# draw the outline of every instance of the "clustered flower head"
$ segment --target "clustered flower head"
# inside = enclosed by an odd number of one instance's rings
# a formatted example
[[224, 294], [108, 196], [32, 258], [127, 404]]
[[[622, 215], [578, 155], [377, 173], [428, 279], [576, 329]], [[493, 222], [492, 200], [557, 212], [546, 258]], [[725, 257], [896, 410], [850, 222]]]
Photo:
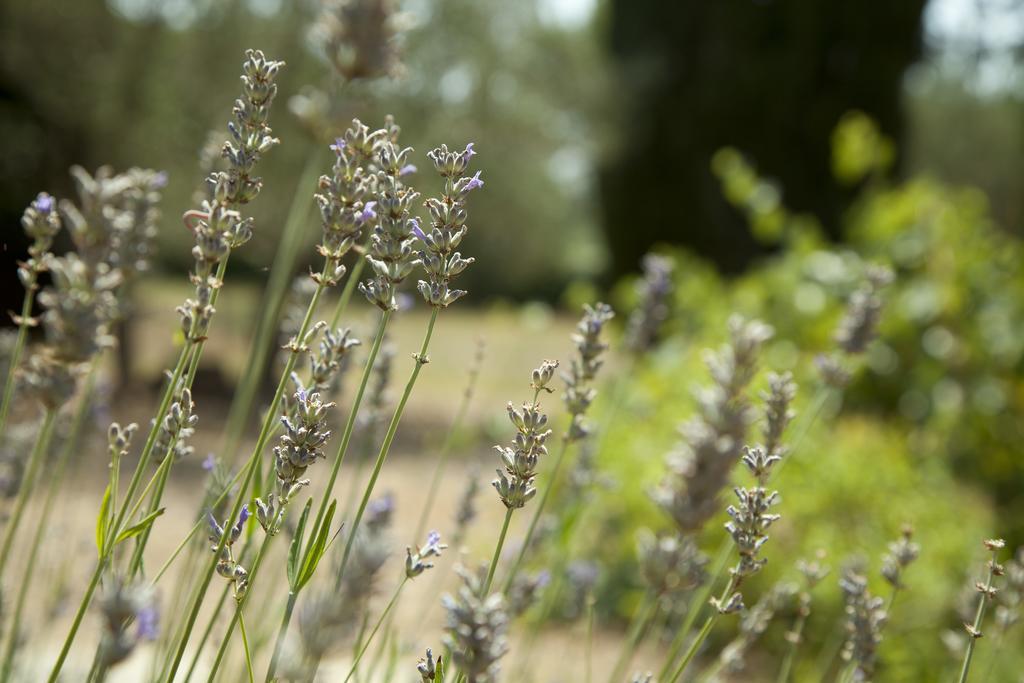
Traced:
[[733, 466], [739, 461], [747, 429], [754, 416], [745, 391], [756, 370], [758, 354], [764, 342], [771, 338], [772, 328], [756, 320], [747, 321], [734, 315], [729, 322], [731, 341], [718, 351], [704, 356], [715, 384], [698, 392], [698, 415], [682, 426], [682, 443], [669, 456], [669, 474], [653, 494], [654, 499], [674, 520], [680, 532], [689, 534], [700, 530], [720, 508], [718, 500], [719, 493], [726, 485]]
[[[248, 588], [248, 572], [243, 566], [234, 560], [232, 548], [239, 538], [244, 527], [250, 516], [248, 504], [244, 504], [240, 510], [237, 521], [231, 527], [218, 557], [216, 568], [218, 574], [233, 584], [235, 600], [242, 600]], [[208, 538], [211, 545], [211, 552], [216, 552], [221, 539], [225, 531], [224, 527], [231, 524], [230, 520], [225, 521], [224, 526], [218, 523], [212, 513], [207, 513], [207, 520], [210, 531]]]
[[170, 455], [175, 461], [183, 459], [192, 454], [194, 450], [187, 441], [194, 433], [198, 418], [194, 413], [194, 405], [190, 389], [181, 387], [178, 399], [171, 405], [158, 433], [154, 448], [158, 459], [162, 461], [165, 456]]
[[294, 394], [294, 417], [282, 416], [281, 421], [285, 429], [279, 440], [279, 445], [274, 448], [276, 473], [278, 486], [278, 499], [284, 506], [298, 490], [309, 483], [309, 479], [301, 479], [307, 468], [319, 458], [326, 458], [322, 448], [331, 434], [326, 429], [326, 414], [335, 403], [323, 403], [318, 392], [307, 392], [301, 389]]
[[841, 654], [844, 661], [853, 663], [853, 681], [869, 681], [873, 678], [876, 665], [877, 650], [882, 638], [882, 630], [888, 618], [882, 598], [873, 596], [868, 589], [866, 578], [858, 568], [850, 566], [844, 569], [839, 583], [845, 602], [847, 638]]
[[998, 603], [995, 610], [995, 620], [998, 626], [1004, 630], [1009, 628], [1018, 622], [1020, 618], [1021, 607], [1024, 602], [1024, 546], [1018, 548], [1013, 558], [1007, 561], [1004, 566], [1004, 586], [998, 594]]
[[638, 284], [639, 305], [630, 316], [627, 325], [625, 344], [633, 354], [641, 354], [653, 347], [671, 311], [671, 299], [674, 289], [673, 277], [674, 263], [670, 258], [651, 253], [643, 257], [643, 277]]
[[[38, 274], [46, 269], [46, 261], [54, 239], [61, 229], [62, 223], [54, 198], [41, 191], [26, 209], [21, 220], [23, 230], [33, 241], [28, 249], [29, 259], [18, 266], [18, 276], [23, 286], [28, 290], [36, 290]], [[15, 324], [21, 324], [20, 318], [15, 315]]]
[[739, 633], [736, 638], [722, 649], [719, 658], [725, 671], [732, 673], [737, 673], [743, 670], [746, 664], [746, 655], [765, 632], [777, 613], [789, 605], [797, 591], [796, 585], [790, 582], [778, 582], [739, 618]]
[[443, 550], [449, 546], [442, 543], [440, 533], [436, 531], [430, 531], [423, 547], [418, 547], [414, 553], [410, 547], [405, 548], [407, 555], [405, 565], [406, 576], [411, 579], [416, 577], [434, 566], [428, 558], [441, 556]]
[[119, 580], [114, 580], [100, 600], [99, 605], [103, 620], [103, 629], [99, 651], [100, 662], [104, 670], [123, 662], [134, 650], [139, 643], [155, 640], [158, 636], [159, 618], [155, 598], [151, 590], [139, 585], [127, 585]]
[[160, 213], [158, 207], [162, 189], [167, 185], [167, 173], [150, 169], [132, 168], [125, 172], [115, 174], [109, 166], [100, 167], [93, 175], [78, 165], [70, 169], [78, 197], [78, 205], [66, 200], [60, 202], [60, 210], [79, 255], [94, 268], [101, 263], [119, 271], [124, 278], [129, 279], [139, 272], [147, 270], [153, 253]]
[[471, 177], [466, 176], [470, 161], [476, 153], [473, 149], [473, 143], [469, 143], [463, 151], [450, 151], [445, 144], [427, 154], [436, 171], [445, 179], [442, 197], [426, 199], [425, 204], [430, 216], [430, 229], [424, 232], [417, 223], [412, 230], [424, 247], [418, 253], [418, 262], [426, 272], [426, 279], [418, 281], [418, 290], [429, 305], [436, 307], [446, 307], [465, 294], [464, 290], [450, 288], [451, 279], [458, 275], [474, 262], [474, 258], [465, 258], [456, 250], [467, 232], [465, 204], [465, 199], [471, 191], [483, 186], [479, 171]]
[[906, 568], [918, 558], [920, 551], [920, 546], [913, 541], [913, 528], [906, 524], [902, 529], [900, 538], [888, 545], [888, 553], [884, 554], [881, 572], [886, 581], [896, 589], [904, 588], [902, 577]]
[[641, 576], [653, 592], [660, 596], [665, 596], [689, 591], [704, 583], [707, 577], [705, 569], [707, 561], [691, 538], [677, 535], [657, 535], [644, 528], [638, 536], [638, 552]]
[[474, 467], [470, 473], [456, 509], [455, 522], [454, 543], [458, 546], [464, 538], [466, 531], [477, 515], [476, 498], [481, 486], [479, 474], [479, 468]]
[[[894, 280], [894, 273], [885, 266], [874, 264], [867, 267], [862, 283], [850, 296], [845, 313], [837, 327], [834, 338], [839, 350], [848, 356], [863, 354], [869, 345], [877, 337], [877, 328], [881, 315], [883, 304], [880, 291]], [[830, 385], [840, 387], [848, 383], [850, 375], [837, 354], [817, 356], [816, 362], [824, 380]]]
[[491, 683], [496, 680], [500, 669], [499, 660], [508, 650], [507, 636], [508, 622], [504, 598], [499, 592], [481, 597], [482, 589], [486, 582], [487, 566], [481, 566], [474, 572], [461, 567], [455, 568], [463, 583], [454, 597], [447, 594], [441, 599], [446, 610], [445, 645], [452, 651], [452, 663], [465, 674], [468, 683]]
[[516, 409], [510, 401], [507, 406], [508, 417], [517, 431], [511, 446], [494, 446], [500, 456], [503, 468], [496, 471], [498, 476], [492, 483], [505, 506], [510, 509], [521, 508], [537, 493], [533, 484], [537, 474], [536, 469], [540, 458], [548, 453], [545, 443], [553, 430], [547, 428], [548, 416], [541, 411], [539, 403], [524, 403], [521, 408]]
[[314, 197], [319, 208], [323, 235], [317, 251], [334, 265], [326, 276], [327, 283], [333, 285], [343, 276], [345, 269], [340, 262], [360, 239], [365, 228], [372, 227], [376, 216], [376, 201], [371, 199], [376, 181], [370, 168], [379, 146], [387, 139], [388, 133], [385, 129], [372, 130], [355, 118], [348, 130], [330, 146], [336, 156], [331, 175], [320, 176], [319, 191]]
[[418, 661], [416, 669], [421, 678], [421, 683], [428, 683], [437, 679], [437, 670], [442, 661], [439, 660], [435, 663], [434, 657], [431, 648], [426, 648], [425, 656]]
[[782, 457], [787, 453], [782, 441], [782, 435], [789, 424], [795, 416], [795, 412], [790, 407], [796, 395], [797, 385], [793, 380], [790, 372], [780, 374], [769, 373], [767, 378], [768, 384], [768, 390], [760, 394], [765, 406], [765, 418], [763, 428], [764, 443], [763, 448], [764, 452], [770, 456], [777, 456]]
[[101, 350], [115, 344], [108, 327], [118, 311], [114, 291], [121, 282], [120, 272], [103, 263], [93, 269], [73, 251], [61, 257], [50, 257], [48, 265], [52, 278], [52, 284], [40, 293], [39, 302], [45, 309], [42, 318], [47, 344], [57, 358], [72, 363], [83, 363]]
[[325, 329], [316, 353], [310, 356], [310, 390], [316, 392], [327, 395], [335, 389], [340, 374], [348, 362], [350, 353], [353, 348], [360, 345], [360, 341], [352, 336], [350, 328], [338, 328], [334, 330]]
[[380, 168], [376, 176], [377, 204], [373, 207], [377, 217], [366, 258], [374, 273], [372, 277], [359, 284], [359, 289], [370, 303], [386, 311], [398, 310], [397, 296], [399, 287], [414, 269], [416, 261], [413, 249], [414, 237], [414, 228], [418, 227], [418, 220], [411, 213], [412, 204], [420, 194], [406, 186], [402, 179], [412, 148], [399, 148], [393, 134], [379, 144], [377, 155], [377, 161]]
[[546, 570], [541, 570], [533, 574], [522, 572], [516, 574], [508, 591], [507, 599], [508, 611], [512, 618], [516, 618], [522, 615], [536, 603], [540, 593], [550, 582], [550, 573]]
[[311, 37], [338, 74], [346, 80], [369, 79], [392, 75], [400, 66], [397, 44], [398, 25], [399, 21], [392, 0], [326, 0], [311, 30]]
[[203, 200], [200, 209], [187, 212], [184, 217], [187, 227], [194, 233], [195, 243], [192, 252], [195, 264], [191, 278], [196, 289], [195, 298], [189, 298], [177, 309], [181, 320], [181, 328], [187, 340], [198, 341], [204, 340], [215, 310], [212, 305], [213, 293], [222, 285], [213, 274], [215, 267], [234, 250], [252, 238], [252, 218], [243, 218], [238, 209], [253, 200], [261, 190], [262, 180], [252, 172], [263, 154], [280, 142], [267, 123], [272, 102], [277, 92], [276, 77], [284, 63], [267, 59], [261, 51], [247, 50], [243, 68], [241, 97], [237, 99], [233, 108], [234, 121], [228, 123], [230, 138], [222, 146], [222, 155], [227, 162], [228, 169], [211, 173], [207, 180], [211, 197]]
[[571, 339], [577, 350], [577, 357], [572, 359], [568, 372], [562, 375], [567, 387], [563, 399], [572, 420], [566, 437], [569, 441], [578, 441], [587, 437], [591, 431], [585, 421], [585, 414], [597, 393], [593, 385], [597, 373], [603, 364], [602, 357], [609, 345], [600, 338], [605, 325], [614, 317], [614, 312], [610, 306], [604, 303], [598, 303], [594, 306], [584, 305], [584, 312]]

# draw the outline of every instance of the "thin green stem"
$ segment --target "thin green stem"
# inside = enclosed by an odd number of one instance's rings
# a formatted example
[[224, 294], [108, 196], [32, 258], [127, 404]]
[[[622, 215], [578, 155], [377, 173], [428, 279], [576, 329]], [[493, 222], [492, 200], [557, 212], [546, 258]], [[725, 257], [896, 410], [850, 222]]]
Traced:
[[75, 635], [87, 610], [98, 585], [103, 571], [109, 562], [109, 555], [99, 560], [75, 616], [69, 633], [65, 640], [61, 651], [48, 679], [48, 683], [55, 683], [58, 679], [63, 664], [69, 652]]
[[523, 562], [528, 551], [537, 526], [552, 490], [555, 486], [561, 468], [570, 443], [569, 439], [563, 438], [546, 486], [539, 500], [535, 506], [526, 534], [514, 561], [507, 574], [502, 591], [507, 593], [512, 584], [514, 578]]
[[966, 683], [976, 643], [981, 636], [981, 628], [988, 600], [992, 594], [992, 587], [996, 573], [998, 548], [992, 548], [992, 557], [989, 563], [989, 571], [984, 591], [980, 591], [979, 601], [972, 628], [968, 630], [969, 640], [958, 679], [959, 683]]
[[35, 567], [38, 556], [71, 454], [77, 447], [89, 406], [89, 401], [94, 389], [98, 367], [98, 362], [94, 360], [91, 365], [85, 387], [75, 412], [68, 438], [58, 458], [53, 476], [49, 480], [47, 491], [41, 514], [38, 520], [21, 581], [18, 586], [14, 612], [8, 625], [8, 640], [0, 673], [0, 681], [8, 681], [12, 669], [15, 649], [20, 631], [21, 622], [30, 587], [36, 576]]
[[337, 328], [338, 325], [347, 308], [366, 263], [365, 259], [361, 255], [357, 259], [348, 278], [334, 310], [330, 324], [331, 329]]
[[[672, 676], [668, 679], [667, 683], [675, 683], [683, 674], [710, 632], [710, 631], [720, 614], [717, 607], [709, 616], [687, 650]], [[738, 581], [734, 574], [729, 580], [719, 599], [719, 603], [725, 603], [729, 597], [738, 587]]]
[[504, 520], [492, 557], [485, 582], [482, 588], [480, 597], [484, 598], [488, 595], [496, 570], [504, 544], [510, 524], [511, 519], [515, 508], [507, 508]]
[[[276, 412], [298, 358], [299, 353], [297, 347], [289, 355], [285, 368], [282, 373], [262, 426], [254, 449], [245, 468], [246, 473], [238, 496], [228, 517], [229, 521], [236, 519], [245, 500], [257, 468], [260, 466], [261, 456], [276, 421]], [[173, 681], [187, 645], [190, 634], [202, 605], [202, 600], [211, 582], [220, 553], [225, 546], [231, 525], [226, 523], [224, 531], [207, 566], [196, 597], [191, 606], [183, 634], [178, 645], [167, 680]], [[314, 313], [325, 286], [322, 279], [310, 301], [296, 337], [300, 339], [304, 338], [310, 327]]]
[[[268, 532], [261, 543], [248, 578], [248, 588], [238, 601], [231, 621], [221, 641], [216, 658], [208, 676], [208, 683], [213, 683], [216, 679], [216, 675], [229, 646], [235, 626], [241, 622], [243, 611], [248, 599], [252, 593], [255, 579], [274, 536]], [[276, 516], [274, 523], [270, 528], [275, 528], [284, 519], [286, 508], [282, 508]]]
[[362, 644], [343, 683], [347, 683], [355, 673], [362, 658], [383, 623], [396, 603], [399, 597], [401, 592], [408, 580], [408, 576], [403, 576], [402, 580], [399, 584], [384, 610], [377, 621], [369, 636], [364, 639]]
[[687, 637], [694, 625], [701, 609], [707, 604], [715, 584], [724, 571], [730, 557], [733, 545], [731, 537], [723, 540], [715, 559], [712, 572], [705, 584], [701, 587], [690, 602], [683, 622], [670, 646], [668, 654], [658, 675], [657, 680], [661, 681], [666, 680], [682, 650]]
[[353, 434], [358, 413], [377, 356], [379, 352], [387, 325], [392, 311], [384, 311], [381, 315], [370, 351], [365, 363], [363, 372], [357, 392], [353, 400], [341, 439], [336, 453], [327, 485], [321, 499], [315, 522], [312, 528], [314, 535], [321, 524], [327, 509], [340, 468], [348, 449]]
[[309, 154], [294, 193], [284, 225], [279, 248], [274, 257], [268, 277], [266, 289], [259, 305], [260, 316], [255, 331], [254, 338], [241, 379], [234, 393], [222, 439], [220, 452], [227, 462], [233, 461], [258, 393], [261, 378], [271, 351], [279, 319], [297, 257], [304, 241], [305, 232], [303, 228], [308, 222], [313, 206], [306, 189], [315, 186], [319, 173], [319, 154]]
[[28, 331], [32, 323], [31, 318], [32, 308], [37, 288], [38, 272], [36, 268], [29, 268], [29, 279], [25, 286], [25, 291], [21, 313], [18, 324], [18, 332], [15, 344], [8, 362], [8, 370], [4, 385], [2, 401], [0, 401], [0, 438], [4, 436], [8, 415], [16, 384], [15, 379], [21, 357], [27, 343]]
[[254, 677], [251, 653], [250, 650], [249, 641], [246, 629], [243, 615], [239, 611], [238, 619], [239, 627], [243, 643], [248, 679], [249, 683], [254, 683]]
[[27, 504], [34, 490], [39, 471], [48, 449], [58, 409], [48, 408], [45, 413], [32, 450], [27, 463], [25, 475], [20, 485], [13, 510], [7, 524], [0, 552], [0, 577], [2, 577], [8, 561], [12, 555], [11, 548]]
[[657, 598], [648, 590], [644, 596], [640, 605], [632, 618], [627, 634], [625, 645], [621, 647], [617, 660], [608, 679], [609, 683], [618, 683], [622, 680], [626, 668], [630, 662], [641, 637], [650, 621], [656, 612]]
[[421, 538], [426, 529], [427, 522], [434, 507], [441, 479], [445, 470], [446, 464], [456, 437], [460, 431], [471, 401], [475, 392], [476, 383], [480, 373], [479, 360], [471, 370], [468, 383], [459, 406], [444, 438], [431, 480], [417, 527], [413, 538]]
[[[392, 444], [405, 408], [422, 368], [428, 361], [427, 352], [440, 309], [434, 306], [419, 352], [414, 358], [415, 364], [399, 403], [396, 407], [376, 460], [368, 483], [366, 487], [354, 520], [349, 531], [340, 567], [336, 575], [335, 587], [340, 585], [362, 518]], [[330, 494], [329, 488], [326, 495]]]
[[229, 596], [232, 591], [232, 584], [226, 581], [213, 613], [199, 641], [196, 646], [195, 652], [185, 677], [185, 682], [190, 681], [194, 673], [206, 644], [208, 642], [213, 630], [217, 623]]
[[286, 635], [292, 616], [298, 595], [298, 590], [291, 590], [289, 593], [282, 621], [279, 627], [271, 660], [266, 675], [265, 682], [270, 683], [274, 676], [282, 653]]
[[584, 677], [585, 683], [592, 683], [593, 653], [593, 648], [595, 617], [595, 599], [593, 593], [589, 592], [587, 598], [587, 622], [584, 665], [585, 672]]

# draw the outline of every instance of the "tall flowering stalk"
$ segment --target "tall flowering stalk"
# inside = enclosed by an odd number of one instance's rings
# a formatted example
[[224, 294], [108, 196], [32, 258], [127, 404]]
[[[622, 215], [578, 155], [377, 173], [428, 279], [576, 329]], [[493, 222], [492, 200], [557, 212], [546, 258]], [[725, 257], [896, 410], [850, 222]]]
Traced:
[[8, 361], [8, 370], [0, 403], [0, 439], [3, 439], [9, 411], [15, 388], [15, 376], [27, 341], [29, 329], [39, 323], [31, 316], [34, 300], [39, 287], [38, 283], [39, 275], [46, 270], [49, 252], [54, 238], [61, 229], [61, 221], [54, 198], [44, 192], [38, 195], [24, 212], [21, 223], [25, 232], [33, 241], [28, 250], [29, 258], [18, 266], [18, 276], [25, 290], [21, 313], [12, 317], [18, 328], [17, 338]]
[[991, 557], [987, 563], [988, 573], [985, 583], [977, 582], [975, 586], [979, 596], [973, 624], [963, 624], [969, 637], [958, 680], [959, 683], [966, 683], [977, 640], [982, 637], [982, 626], [987, 606], [996, 596], [998, 591], [994, 584], [995, 577], [1004, 575], [1004, 568], [998, 561], [998, 554], [1005, 546], [1005, 542], [1001, 539], [990, 539], [983, 542], [985, 548], [991, 552]]
[[[235, 625], [244, 624], [242, 613], [258, 571], [274, 536], [280, 532], [290, 504], [297, 493], [311, 482], [302, 476], [319, 459], [326, 458], [322, 448], [331, 434], [326, 429], [326, 413], [335, 404], [322, 402], [319, 393], [309, 393], [301, 389], [295, 395], [294, 417], [281, 417], [285, 430], [274, 450], [275, 476], [275, 490], [264, 498], [256, 499], [256, 518], [266, 533], [249, 572], [231, 558], [229, 546], [222, 548], [216, 572], [234, 584], [234, 594], [237, 605], [209, 675], [212, 682], [226, 653]], [[224, 534], [223, 530], [215, 527], [211, 542]], [[240, 516], [238, 529], [246, 521]]]
[[604, 362], [603, 357], [609, 346], [601, 337], [605, 327], [614, 316], [614, 311], [606, 304], [600, 302], [592, 306], [584, 304], [584, 312], [571, 339], [577, 351], [563, 377], [566, 387], [563, 400], [570, 418], [570, 423], [561, 443], [550, 474], [550, 480], [537, 504], [518, 554], [509, 571], [502, 590], [508, 591], [528, 551], [552, 490], [556, 483], [569, 446], [578, 443], [590, 435], [591, 430], [586, 420], [586, 413], [598, 394], [594, 384], [598, 373]]
[[[675, 523], [675, 533], [692, 538], [720, 508], [719, 497], [734, 467], [740, 460], [748, 427], [755, 417], [746, 389], [756, 373], [761, 346], [771, 337], [772, 329], [756, 319], [748, 321], [733, 315], [729, 321], [731, 341], [716, 352], [707, 351], [704, 359], [714, 383], [697, 392], [698, 414], [682, 426], [682, 442], [668, 456], [669, 473], [651, 496]], [[710, 594], [715, 579], [726, 563], [728, 556], [723, 555], [703, 593], [693, 600], [682, 627], [673, 642], [657, 679], [667, 681], [700, 609]]]
[[553, 431], [547, 427], [548, 417], [541, 410], [537, 399], [542, 391], [553, 391], [546, 386], [551, 380], [558, 365], [555, 361], [544, 361], [532, 374], [531, 386], [534, 390], [533, 399], [528, 403], [524, 403], [521, 408], [515, 408], [511, 402], [507, 404], [507, 414], [516, 431], [511, 446], [494, 446], [499, 455], [502, 467], [497, 470], [497, 477], [492, 484], [506, 509], [505, 517], [485, 579], [481, 586], [481, 597], [489, 591], [514, 511], [525, 506], [537, 493], [535, 482], [539, 462], [548, 452], [545, 443]]
[[[426, 273], [426, 279], [419, 281], [418, 288], [425, 301], [433, 308], [419, 352], [413, 356], [414, 366], [392, 417], [355, 516], [343, 556], [338, 581], [343, 574], [355, 535], [393, 441], [404, 410], [422, 368], [430, 360], [427, 354], [437, 317], [441, 311], [463, 295], [465, 291], [450, 288], [451, 280], [474, 261], [456, 250], [468, 230], [465, 201], [472, 191], [483, 186], [479, 171], [472, 177], [466, 176], [471, 158], [476, 154], [471, 143], [461, 152], [450, 151], [444, 146], [433, 150], [427, 155], [444, 181], [442, 196], [425, 202], [431, 217], [431, 229], [426, 233], [410, 212], [411, 203], [419, 194], [404, 188], [399, 179], [412, 170], [408, 161], [409, 149], [399, 149], [395, 144], [385, 143], [380, 154], [381, 172], [378, 176], [379, 198], [377, 206], [379, 217], [366, 259], [375, 275], [360, 285], [360, 292], [385, 313], [382, 322], [397, 306], [397, 288], [412, 271], [413, 266], [421, 265]], [[414, 255], [412, 248], [417, 239], [424, 247]]]
[[[189, 298], [178, 310], [185, 342], [166, 388], [135, 471], [129, 484], [123, 503], [107, 533], [109, 539], [117, 538], [128, 516], [128, 511], [154, 450], [167, 413], [181, 389], [190, 387], [198, 367], [199, 357], [211, 323], [230, 252], [252, 237], [252, 218], [242, 218], [239, 209], [258, 195], [263, 182], [253, 172], [262, 155], [279, 142], [272, 134], [267, 122], [271, 104], [276, 93], [275, 79], [283, 63], [266, 59], [262, 52], [249, 50], [243, 65], [242, 94], [233, 107], [234, 120], [228, 124], [230, 138], [223, 146], [222, 153], [228, 163], [228, 170], [211, 174], [208, 183], [211, 188], [211, 197], [203, 202], [199, 209], [188, 211], [184, 216], [185, 225], [194, 233], [195, 243], [192, 252], [195, 262], [191, 278], [195, 288], [195, 298]], [[97, 566], [50, 677], [53, 682], [60, 673], [85, 611], [112, 556], [114, 543], [104, 543]], [[159, 504], [155, 495], [150, 504]]]
[[484, 588], [488, 571], [485, 566], [480, 566], [475, 572], [458, 566], [456, 570], [463, 583], [455, 595], [445, 595], [442, 600], [446, 612], [445, 645], [451, 652], [451, 661], [467, 683], [494, 683], [500, 671], [500, 660], [508, 651], [507, 631], [509, 622], [504, 598], [501, 593], [488, 594]]

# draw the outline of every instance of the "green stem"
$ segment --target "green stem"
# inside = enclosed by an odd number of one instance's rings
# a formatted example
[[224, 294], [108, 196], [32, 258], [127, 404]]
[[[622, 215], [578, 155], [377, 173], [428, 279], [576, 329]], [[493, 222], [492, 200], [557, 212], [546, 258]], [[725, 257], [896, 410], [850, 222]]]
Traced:
[[364, 257], [359, 256], [348, 278], [334, 310], [330, 324], [331, 329], [337, 328], [341, 318], [343, 316], [352, 297], [366, 262]]
[[587, 607], [587, 614], [586, 647], [584, 663], [585, 672], [584, 679], [585, 683], [592, 683], [593, 649], [593, 643], [595, 619], [595, 599], [592, 592], [588, 593], [586, 605]]
[[413, 537], [417, 539], [421, 538], [426, 529], [427, 521], [434, 507], [439, 486], [450, 453], [456, 437], [460, 430], [473, 396], [476, 383], [479, 373], [479, 363], [471, 370], [468, 385], [455, 415], [445, 436], [437, 461], [417, 527]]
[[[440, 309], [434, 306], [419, 352], [414, 358], [415, 364], [400, 401], [396, 407], [376, 460], [370, 479], [366, 487], [354, 520], [349, 532], [341, 563], [336, 575], [335, 588], [339, 587], [364, 513], [392, 444], [400, 421], [422, 367], [428, 362], [427, 353], [434, 328]], [[330, 495], [329, 488], [326, 495]]]
[[298, 254], [303, 244], [304, 230], [313, 207], [306, 189], [315, 185], [319, 174], [318, 154], [309, 154], [286, 217], [279, 248], [273, 260], [268, 278], [266, 290], [259, 306], [260, 316], [256, 327], [254, 339], [241, 380], [236, 389], [229, 411], [220, 452], [227, 462], [233, 461], [257, 395], [263, 371], [272, 348], [278, 321]]
[[48, 683], [56, 683], [63, 664], [66, 659], [75, 636], [98, 585], [103, 571], [109, 562], [109, 554], [99, 560], [75, 616], [69, 633], [65, 640], [61, 651], [48, 679]]
[[29, 499], [34, 490], [39, 471], [48, 449], [58, 409], [48, 408], [45, 413], [32, 451], [29, 457], [25, 473], [20, 485], [12, 513], [7, 523], [0, 553], [0, 577], [2, 577], [8, 561], [12, 555], [11, 548]]
[[[696, 654], [700, 647], [706, 639], [713, 625], [720, 614], [719, 610], [715, 609], [707, 618], [703, 626], [694, 639], [671, 678], [668, 679], [667, 683], [674, 683], [681, 677], [685, 670]], [[733, 574], [730, 578], [719, 600], [719, 603], [725, 603], [732, 594], [738, 587], [738, 581]]]
[[4, 385], [2, 401], [0, 401], [0, 440], [4, 435], [11, 402], [14, 394], [16, 373], [27, 342], [29, 328], [31, 324], [31, 312], [37, 288], [38, 272], [34, 267], [29, 269], [29, 280], [25, 286], [25, 291], [16, 341], [10, 357], [8, 370]]
[[223, 609], [228, 597], [231, 592], [232, 583], [226, 582], [216, 605], [213, 613], [198, 643], [188, 670], [184, 679], [186, 683], [191, 680], [202, 654]]
[[480, 598], [483, 599], [488, 595], [496, 570], [504, 544], [510, 524], [511, 519], [515, 508], [507, 508], [504, 520], [492, 557], [485, 582], [481, 590]]
[[89, 401], [95, 385], [98, 363], [94, 360], [91, 365], [84, 391], [75, 412], [68, 438], [59, 456], [54, 474], [50, 479], [41, 514], [38, 520], [21, 581], [18, 586], [14, 612], [8, 627], [8, 641], [4, 656], [0, 677], [0, 681], [7, 681], [10, 675], [23, 612], [31, 584], [36, 577], [35, 566], [38, 556], [71, 454], [77, 447], [89, 406]]
[[278, 631], [272, 656], [265, 679], [265, 683], [270, 683], [273, 679], [275, 673], [282, 653], [286, 635], [292, 616], [298, 595], [298, 590], [293, 590], [289, 592], [287, 603], [283, 617]]
[[707, 603], [715, 584], [727, 565], [732, 550], [733, 544], [731, 537], [727, 537], [722, 543], [716, 556], [712, 574], [690, 602], [684, 621], [670, 647], [668, 655], [657, 677], [658, 682], [666, 679], [680, 653], [701, 609]]
[[[235, 626], [241, 621], [243, 610], [253, 590], [255, 579], [274, 535], [267, 533], [264, 537], [256, 556], [252, 569], [249, 573], [248, 578], [249, 583], [246, 591], [238, 601], [235, 611], [221, 642], [216, 658], [208, 676], [208, 683], [213, 683], [216, 679], [216, 674], [229, 646]], [[287, 507], [283, 507], [276, 516], [273, 525], [269, 528], [276, 528], [284, 518]]]
[[609, 683], [618, 683], [622, 680], [626, 668], [630, 662], [641, 637], [649, 622], [656, 612], [657, 599], [651, 592], [647, 591], [638, 609], [632, 618], [625, 645], [620, 648], [620, 652], [609, 679]]
[[352, 403], [340, 443], [336, 453], [327, 485], [321, 499], [315, 522], [312, 528], [314, 535], [321, 524], [327, 509], [340, 468], [348, 449], [353, 434], [358, 413], [377, 356], [383, 341], [384, 333], [391, 315], [391, 311], [384, 311], [381, 316], [375, 334], [373, 343], [365, 363], [360, 383]]
[[361, 647], [353, 662], [350, 671], [342, 683], [348, 683], [357, 670], [358, 665], [378, 631], [396, 603], [403, 588], [408, 580], [408, 576], [403, 576], [402, 580], [399, 584], [384, 610], [378, 619], [374, 627], [367, 638], [363, 642]]
[[248, 636], [245, 626], [244, 618], [239, 610], [238, 622], [240, 631], [242, 638], [249, 683], [254, 683], [254, 677], [253, 668]]
[[[261, 465], [261, 456], [276, 421], [276, 412], [299, 355], [296, 348], [290, 354], [263, 423], [254, 449], [245, 468], [246, 473], [238, 496], [227, 519], [232, 520], [237, 518], [248, 491], [256, 470]], [[190, 608], [182, 637], [179, 642], [167, 680], [172, 682], [177, 671], [202, 604], [202, 600], [212, 579], [220, 553], [225, 545], [231, 528], [231, 524], [225, 524], [224, 531], [207, 566], [196, 597]], [[325, 287], [322, 279], [310, 301], [296, 337], [301, 340], [309, 330], [314, 312]]]
[[502, 592], [507, 593], [528, 551], [537, 526], [552, 490], [554, 488], [570, 442], [568, 438], [563, 438], [551, 472], [549, 480], [534, 510], [525, 536], [516, 558], [509, 570], [504, 583]]
[[981, 636], [981, 627], [996, 572], [997, 562], [997, 549], [993, 547], [985, 590], [981, 593], [972, 628], [969, 633], [969, 640], [958, 679], [959, 683], [966, 683], [976, 643]]

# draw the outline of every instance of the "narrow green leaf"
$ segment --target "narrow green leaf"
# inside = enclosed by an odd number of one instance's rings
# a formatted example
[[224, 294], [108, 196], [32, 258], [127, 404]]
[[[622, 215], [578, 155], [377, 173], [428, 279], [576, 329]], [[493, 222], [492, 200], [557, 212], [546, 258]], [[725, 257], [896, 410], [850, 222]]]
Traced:
[[121, 532], [114, 541], [114, 546], [141, 533], [153, 523], [157, 517], [161, 516], [164, 512], [166, 508], [161, 508], [143, 517], [138, 523]]
[[332, 500], [327, 512], [319, 529], [315, 529], [315, 539], [311, 538], [309, 549], [305, 556], [301, 570], [298, 577], [298, 587], [302, 588], [311, 579], [326, 548], [332, 520], [336, 510], [336, 500]]
[[98, 515], [96, 525], [96, 544], [98, 553], [101, 558], [104, 554], [104, 542], [106, 537], [111, 496], [111, 489], [109, 483], [104, 493]]
[[300, 554], [300, 550], [304, 537], [304, 531], [312, 505], [312, 498], [309, 498], [298, 521], [295, 533], [289, 548], [286, 567], [289, 585], [293, 592], [296, 588], [296, 582], [298, 574]]

